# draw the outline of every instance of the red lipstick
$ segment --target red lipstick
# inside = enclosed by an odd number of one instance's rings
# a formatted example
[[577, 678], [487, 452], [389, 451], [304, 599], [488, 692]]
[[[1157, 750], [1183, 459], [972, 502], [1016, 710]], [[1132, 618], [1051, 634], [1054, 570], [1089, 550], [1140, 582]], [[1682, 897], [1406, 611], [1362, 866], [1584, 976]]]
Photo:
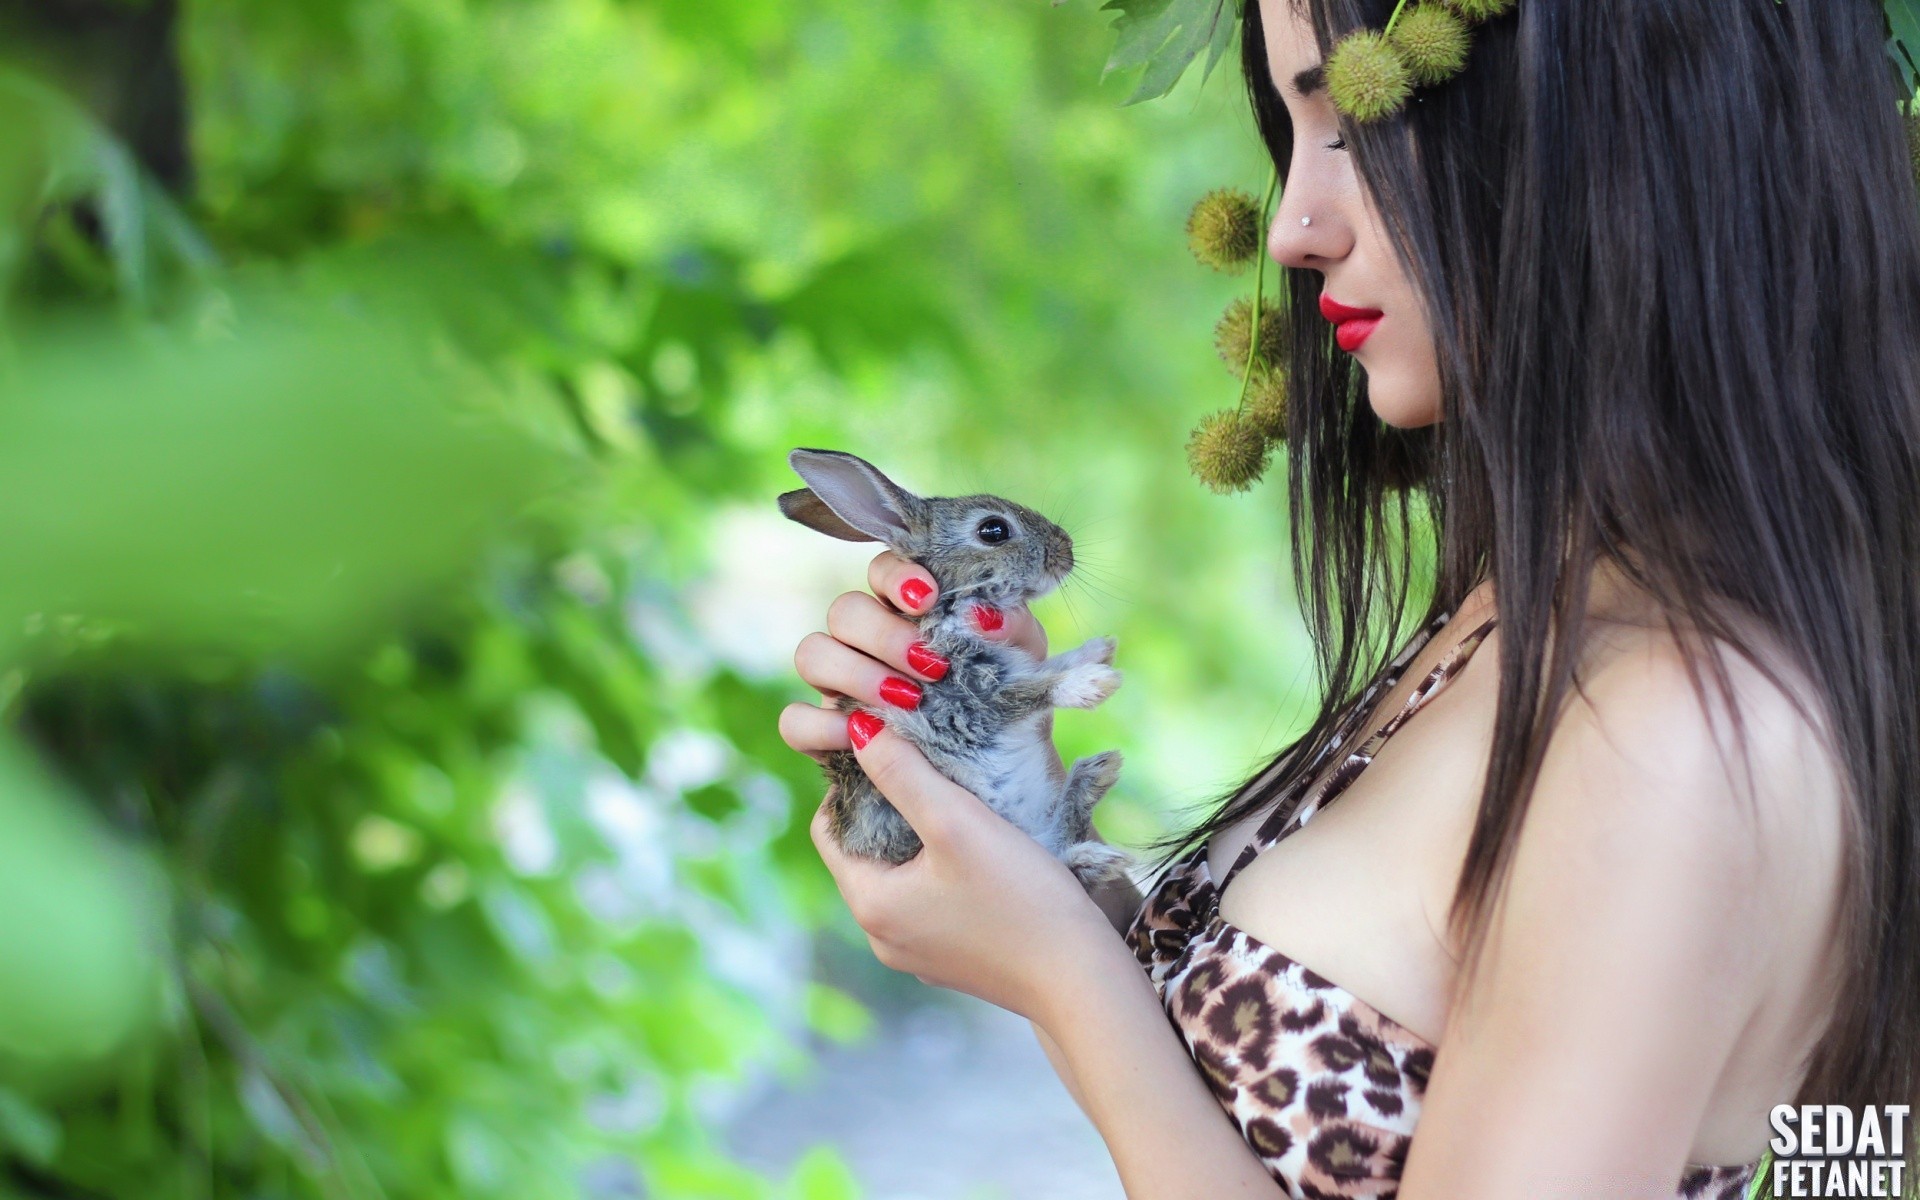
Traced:
[[1323, 292], [1320, 301], [1320, 309], [1323, 317], [1336, 326], [1336, 341], [1342, 350], [1352, 353], [1369, 337], [1384, 315], [1381, 310], [1357, 308], [1341, 304]]

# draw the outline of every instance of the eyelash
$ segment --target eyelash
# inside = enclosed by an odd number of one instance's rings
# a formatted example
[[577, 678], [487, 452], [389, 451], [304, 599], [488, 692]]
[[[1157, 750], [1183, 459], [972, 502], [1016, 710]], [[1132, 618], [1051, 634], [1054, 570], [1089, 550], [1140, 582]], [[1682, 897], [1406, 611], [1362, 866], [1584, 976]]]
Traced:
[[1331, 150], [1341, 150], [1346, 148], [1346, 142], [1342, 139], [1337, 139], [1324, 147]]

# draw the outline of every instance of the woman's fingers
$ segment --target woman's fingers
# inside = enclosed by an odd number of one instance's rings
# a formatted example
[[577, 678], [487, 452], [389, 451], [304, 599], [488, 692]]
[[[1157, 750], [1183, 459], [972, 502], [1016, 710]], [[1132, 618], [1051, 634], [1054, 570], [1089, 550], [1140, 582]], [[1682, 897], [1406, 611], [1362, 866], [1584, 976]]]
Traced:
[[[882, 598], [894, 608], [910, 617], [919, 617], [931, 608], [937, 596], [937, 589], [930, 572], [888, 549], [879, 553], [869, 564], [869, 585], [874, 595]], [[967, 615], [975, 629], [990, 640], [1005, 642], [1020, 647], [1038, 660], [1047, 657], [1047, 639], [1044, 629], [1024, 604], [1003, 610], [984, 605], [969, 605]]]
[[[875, 688], [885, 675], [905, 676], [900, 683], [929, 682], [945, 677], [950, 663], [921, 642], [917, 626], [864, 592], [847, 592], [833, 600], [827, 615], [827, 635], [869, 657], [873, 665], [868, 680]], [[882, 696], [871, 690], [867, 692], [847, 692], [862, 699], [884, 699], [894, 703], [894, 696]], [[908, 694], [906, 689], [897, 689], [900, 695]]]
[[869, 586], [872, 592], [900, 611], [916, 617], [925, 613], [931, 605], [936, 593], [936, 585], [931, 574], [923, 567], [888, 550], [877, 555], [869, 564]]
[[1048, 651], [1047, 637], [1044, 629], [1024, 604], [1004, 612], [1004, 628], [1001, 636], [1009, 643], [1025, 650], [1037, 660], [1046, 658]]
[[848, 695], [869, 705], [887, 705], [901, 709], [917, 709], [924, 694], [924, 685], [897, 669], [848, 644], [840, 635], [816, 632], [804, 637], [796, 650], [795, 666], [802, 679], [821, 692], [823, 702]]
[[848, 715], [834, 707], [793, 702], [781, 710], [778, 722], [779, 735], [794, 750], [817, 758], [831, 751], [851, 749], [848, 727]]

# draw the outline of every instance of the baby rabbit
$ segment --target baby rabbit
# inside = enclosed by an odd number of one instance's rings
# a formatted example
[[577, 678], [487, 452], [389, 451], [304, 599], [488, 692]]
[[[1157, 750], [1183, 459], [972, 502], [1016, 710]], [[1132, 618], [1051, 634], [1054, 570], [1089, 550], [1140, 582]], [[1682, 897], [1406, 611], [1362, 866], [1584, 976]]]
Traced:
[[[877, 541], [929, 571], [939, 589], [931, 609], [917, 620], [922, 640], [951, 664], [914, 709], [875, 708], [843, 695], [836, 704], [844, 712], [871, 711], [917, 746], [940, 773], [967, 789], [1058, 857], [1088, 889], [1125, 875], [1130, 856], [1093, 838], [1090, 812], [1117, 779], [1123, 756], [1115, 749], [1080, 759], [1063, 774], [1045, 720], [1053, 707], [1094, 708], [1118, 688], [1122, 675], [1111, 665], [1116, 642], [1105, 636], [1039, 662], [1017, 647], [987, 640], [972, 625], [969, 614], [975, 602], [1002, 610], [1038, 598], [1062, 582], [1075, 565], [1070, 537], [1035, 511], [995, 496], [921, 497], [904, 490], [867, 462], [847, 452], [802, 448], [791, 451], [788, 461], [809, 486], [779, 495], [780, 511], [793, 520], [845, 541]], [[850, 854], [898, 864], [918, 854], [922, 843], [908, 823], [868, 779], [851, 750], [824, 754], [831, 836]]]

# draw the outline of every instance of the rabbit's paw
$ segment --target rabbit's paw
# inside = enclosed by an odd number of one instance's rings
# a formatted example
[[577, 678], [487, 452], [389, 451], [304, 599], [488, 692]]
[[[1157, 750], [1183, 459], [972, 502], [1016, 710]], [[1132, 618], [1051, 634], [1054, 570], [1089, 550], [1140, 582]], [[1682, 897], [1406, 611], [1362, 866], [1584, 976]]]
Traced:
[[1094, 708], [1115, 692], [1123, 679], [1120, 671], [1104, 663], [1092, 662], [1072, 668], [1056, 681], [1053, 691], [1053, 705], [1062, 708]]
[[1118, 779], [1123, 757], [1119, 750], [1110, 750], [1076, 760], [1070, 770], [1062, 792], [1061, 817], [1062, 826], [1067, 836], [1076, 840], [1086, 838], [1092, 831], [1090, 814]]
[[1085, 656], [1088, 660], [1108, 665], [1112, 664], [1117, 646], [1117, 639], [1111, 635], [1090, 639], [1084, 643], [1074, 653]]
[[1054, 656], [1047, 664], [1061, 671], [1074, 669], [1093, 663], [1111, 665], [1117, 645], [1116, 639], [1110, 635], [1089, 640], [1074, 649]]
[[1097, 797], [1102, 795], [1117, 782], [1123, 761], [1123, 754], [1118, 750], [1108, 750], [1076, 760], [1070, 772], [1068, 784], [1069, 789], [1077, 787], [1085, 788]]
[[1105, 843], [1096, 841], [1085, 841], [1068, 846], [1061, 859], [1087, 890], [1091, 891], [1109, 882], [1125, 878], [1132, 859], [1128, 853]]

